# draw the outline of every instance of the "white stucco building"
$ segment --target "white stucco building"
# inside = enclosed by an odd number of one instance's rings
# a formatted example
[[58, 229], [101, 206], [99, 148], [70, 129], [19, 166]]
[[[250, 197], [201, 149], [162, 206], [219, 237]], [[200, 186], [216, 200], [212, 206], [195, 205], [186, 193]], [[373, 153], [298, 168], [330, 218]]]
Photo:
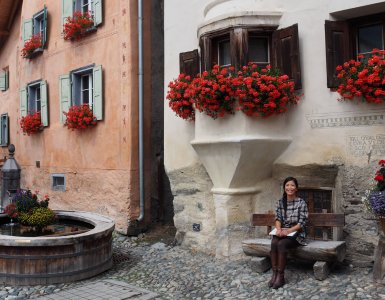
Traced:
[[[385, 158], [385, 104], [371, 104], [361, 101], [337, 101], [340, 97], [335, 90], [335, 66], [363, 52], [376, 47], [384, 49], [384, 36], [385, 2], [364, 0], [317, 1], [313, 0], [284, 1], [280, 0], [166, 0], [164, 9], [165, 47], [165, 93], [168, 82], [176, 78], [181, 70], [194, 71], [198, 62], [201, 69], [209, 69], [215, 63], [242, 66], [252, 59], [258, 59], [260, 64], [270, 64], [279, 67], [295, 79], [298, 92], [303, 95], [299, 104], [286, 113], [265, 119], [248, 117], [241, 113], [214, 120], [198, 112], [194, 123], [177, 118], [165, 100], [165, 164], [174, 195], [175, 225], [178, 231], [177, 236], [182, 245], [222, 257], [237, 257], [241, 252], [241, 239], [257, 234], [250, 226], [250, 215], [254, 212], [265, 212], [273, 209], [282, 192], [281, 183], [286, 176], [295, 176], [299, 181], [302, 196], [306, 198], [312, 211], [344, 212], [346, 216], [346, 225], [343, 232], [332, 232], [331, 238], [346, 239], [348, 247], [347, 259], [352, 262], [366, 264], [371, 262], [378, 236], [376, 220], [367, 219], [360, 198], [371, 183], [378, 160]], [[198, 49], [199, 56], [194, 55], [194, 49]]]

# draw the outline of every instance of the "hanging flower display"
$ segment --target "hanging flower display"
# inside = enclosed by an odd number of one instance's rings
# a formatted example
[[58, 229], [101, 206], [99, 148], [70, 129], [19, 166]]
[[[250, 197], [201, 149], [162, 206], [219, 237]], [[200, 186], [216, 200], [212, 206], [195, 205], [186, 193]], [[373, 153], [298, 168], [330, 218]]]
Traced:
[[166, 98], [169, 100], [169, 106], [176, 114], [178, 116], [186, 120], [195, 120], [195, 113], [191, 99], [189, 91], [190, 83], [191, 85], [191, 80], [190, 76], [186, 76], [185, 74], [180, 74], [176, 80], [170, 82], [168, 86], [169, 88]]
[[235, 110], [235, 92], [238, 85], [238, 78], [235, 78], [231, 75], [234, 70], [234, 67], [222, 68], [217, 65], [215, 65], [211, 71], [205, 71], [193, 80], [187, 93], [191, 98], [197, 110], [204, 112], [209, 116], [215, 119], [219, 117], [223, 117], [227, 114], [233, 114]]
[[43, 126], [42, 122], [41, 121], [41, 117], [40, 112], [32, 112], [22, 117], [20, 121], [20, 125], [22, 130], [24, 134], [31, 135], [36, 133], [42, 130]]
[[299, 96], [296, 95], [294, 91], [294, 81], [290, 80], [287, 75], [282, 75], [280, 71], [276, 69], [272, 69], [269, 65], [265, 68], [260, 69], [254, 64], [249, 64], [248, 66], [244, 66], [240, 72], [238, 72], [238, 86], [236, 90], [236, 95], [239, 101], [239, 107], [247, 116], [259, 116], [266, 118], [272, 115], [286, 112], [291, 104], [297, 104], [299, 100]]
[[337, 91], [342, 97], [342, 100], [351, 100], [355, 97], [362, 97], [363, 101], [370, 103], [385, 103], [385, 61], [384, 57], [385, 51], [383, 50], [373, 49], [372, 56], [367, 61], [363, 60], [363, 56], [359, 55], [356, 60], [351, 60], [341, 65], [337, 66], [336, 70], [338, 71], [337, 77], [339, 81], [339, 85]]
[[96, 117], [94, 115], [88, 104], [84, 104], [79, 106], [74, 105], [69, 108], [68, 112], [63, 112], [66, 117], [66, 121], [64, 125], [65, 126], [69, 129], [73, 130], [78, 129], [85, 129], [94, 127], [97, 123]]
[[28, 40], [24, 43], [24, 46], [21, 51], [21, 56], [24, 58], [31, 58], [36, 50], [41, 49], [42, 49], [42, 38], [40, 34], [35, 34], [37, 35], [34, 35]]
[[87, 12], [83, 13], [79, 11], [75, 11], [73, 15], [73, 17], [68, 17], [66, 18], [66, 22], [63, 29], [64, 35], [64, 39], [67, 40], [78, 40], [85, 36], [94, 26], [94, 21], [90, 12]]

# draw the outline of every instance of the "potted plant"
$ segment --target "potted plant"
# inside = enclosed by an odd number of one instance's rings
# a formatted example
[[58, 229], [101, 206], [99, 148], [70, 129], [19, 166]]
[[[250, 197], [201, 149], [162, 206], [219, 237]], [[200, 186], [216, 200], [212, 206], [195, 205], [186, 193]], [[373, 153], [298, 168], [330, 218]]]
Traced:
[[385, 51], [383, 50], [373, 49], [373, 53], [369, 59], [366, 62], [363, 55], [359, 55], [356, 60], [351, 60], [346, 62], [342, 65], [337, 66], [336, 70], [338, 71], [337, 77], [339, 80], [339, 85], [337, 91], [341, 96], [343, 100], [351, 100], [357, 97], [362, 97], [362, 100], [371, 103], [385, 103], [385, 61], [384, 57]]
[[11, 219], [15, 219], [22, 225], [31, 227], [37, 231], [41, 231], [45, 227], [51, 224], [55, 221], [56, 215], [52, 210], [48, 208], [49, 202], [49, 198], [46, 194], [42, 200], [39, 199], [38, 192], [33, 193], [29, 190], [20, 189], [16, 193], [12, 198], [12, 202], [6, 207], [4, 211], [6, 212]]
[[84, 104], [79, 106], [75, 105], [71, 106], [68, 111], [69, 112], [62, 112], [66, 115], [66, 120], [64, 126], [65, 126], [69, 129], [73, 130], [78, 129], [85, 129], [95, 127], [97, 123], [97, 120], [88, 104]]
[[27, 134], [28, 136], [36, 133], [42, 130], [43, 126], [42, 122], [41, 121], [41, 117], [40, 112], [31, 112], [24, 116], [22, 117], [20, 121], [20, 125], [23, 132], [23, 134]]
[[64, 26], [63, 31], [65, 40], [79, 40], [86, 35], [97, 29], [94, 25], [94, 21], [90, 12], [85, 12], [75, 11], [72, 17], [67, 17]]
[[372, 188], [366, 192], [365, 197], [363, 197], [363, 201], [368, 211], [375, 215], [379, 220], [381, 224], [384, 235], [385, 233], [385, 160], [379, 160], [380, 169], [376, 171], [374, 179], [376, 183], [373, 188]]
[[37, 54], [43, 51], [42, 46], [42, 38], [40, 34], [35, 34], [37, 35], [33, 35], [30, 39], [25, 42], [24, 46], [21, 51], [21, 56], [25, 58], [32, 58]]

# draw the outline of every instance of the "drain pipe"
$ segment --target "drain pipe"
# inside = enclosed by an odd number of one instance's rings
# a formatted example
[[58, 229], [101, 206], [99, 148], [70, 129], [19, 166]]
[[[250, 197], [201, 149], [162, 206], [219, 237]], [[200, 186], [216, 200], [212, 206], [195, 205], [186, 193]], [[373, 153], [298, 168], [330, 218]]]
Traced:
[[144, 129], [143, 122], [143, 63], [143, 6], [142, 8], [143, 0], [138, 0], [138, 72], [138, 91], [139, 99], [138, 97], [139, 105], [139, 178], [140, 200], [140, 214], [136, 221], [137, 223], [141, 222], [144, 218], [144, 163], [143, 133]]

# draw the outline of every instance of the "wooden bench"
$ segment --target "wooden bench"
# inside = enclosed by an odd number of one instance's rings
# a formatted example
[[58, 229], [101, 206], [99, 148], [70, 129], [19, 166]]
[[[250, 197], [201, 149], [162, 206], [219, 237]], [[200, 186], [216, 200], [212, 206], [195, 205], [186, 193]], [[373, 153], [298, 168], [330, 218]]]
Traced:
[[[290, 251], [288, 257], [295, 258], [315, 262], [313, 267], [315, 278], [319, 280], [324, 280], [328, 275], [332, 266], [337, 262], [341, 262], [345, 259], [346, 245], [345, 241], [339, 241], [327, 240], [327, 228], [334, 227], [343, 227], [345, 223], [345, 218], [344, 214], [328, 213], [309, 213], [308, 223], [305, 228], [314, 227], [322, 227], [323, 240], [307, 240], [308, 245], [304, 246], [300, 246]], [[258, 264], [257, 270], [261, 272], [265, 272], [271, 267], [270, 262], [265, 258], [270, 256], [271, 237], [267, 238], [261, 238], [246, 240], [242, 242], [242, 247], [245, 254], [251, 256], [262, 257], [254, 262]], [[271, 231], [271, 227], [275, 225], [275, 215], [270, 213], [265, 214], [253, 214], [251, 222], [253, 226], [267, 226], [267, 233]]]

